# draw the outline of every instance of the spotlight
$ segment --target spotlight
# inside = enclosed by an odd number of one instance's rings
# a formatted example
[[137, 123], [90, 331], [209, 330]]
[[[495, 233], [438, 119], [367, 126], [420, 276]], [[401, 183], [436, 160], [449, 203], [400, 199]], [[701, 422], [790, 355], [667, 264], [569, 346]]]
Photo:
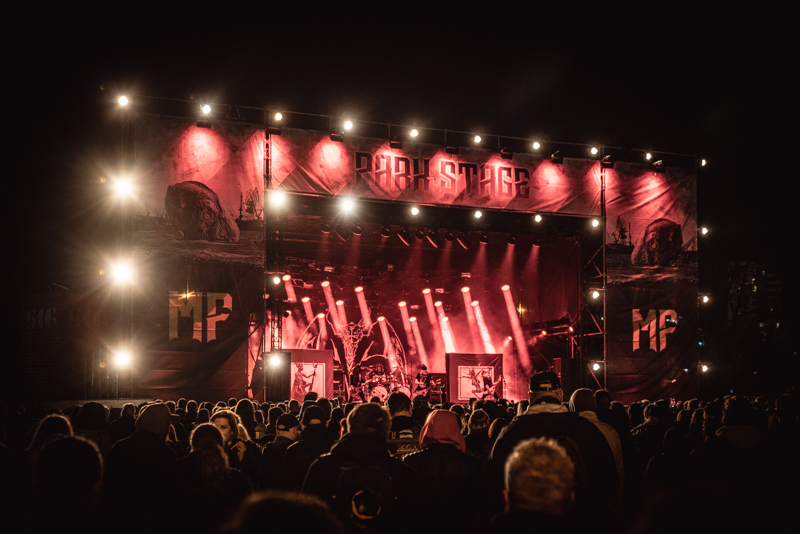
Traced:
[[347, 130], [351, 130], [353, 126], [353, 123], [349, 120], [348, 120], [344, 122], [344, 129]]
[[502, 292], [503, 291], [508, 291], [510, 288], [511, 287], [507, 284], [506, 284], [501, 287]]
[[700, 165], [704, 167], [707, 165], [707, 160], [705, 159], [701, 159]]
[[356, 203], [352, 200], [354, 199], [347, 198], [343, 198], [340, 202], [340, 206], [341, 210], [347, 213], [351, 212], [354, 208]]
[[470, 288], [468, 287], [462, 287], [461, 291], [465, 293], [470, 291]]
[[277, 208], [284, 205], [287, 197], [286, 193], [282, 190], [269, 190], [269, 203], [273, 208]]
[[329, 224], [325, 223], [324, 222], [321, 226], [321, 232], [324, 234], [329, 234], [331, 231], [331, 227]]
[[555, 164], [562, 164], [564, 159], [562, 155], [560, 155], [560, 150], [558, 150], [553, 153], [552, 153], [550, 158], [552, 163]]
[[478, 135], [476, 135], [473, 140], [475, 144], [479, 144], [481, 141], [482, 140], [480, 136]]
[[596, 290], [593, 290], [591, 293], [592, 298], [595, 299], [599, 298], [600, 294], [600, 292]]
[[391, 235], [391, 231], [389, 227], [385, 226], [381, 229], [381, 230], [380, 234], [382, 238], [389, 238]]
[[397, 233], [398, 237], [405, 246], [410, 246], [413, 240], [413, 237], [408, 230], [404, 229], [401, 230], [401, 231]]
[[509, 147], [504, 147], [500, 152], [501, 158], [509, 160], [513, 160], [513, 151], [510, 150]]
[[479, 303], [476, 299], [475, 301], [472, 301], [471, 304], [472, 307], [476, 307], [480, 304]]
[[416, 240], [417, 239], [422, 240], [422, 239], [426, 237], [426, 236], [425, 232], [421, 229], [418, 229], [415, 233]]
[[430, 294], [431, 292], [430, 288], [424, 288], [422, 292], [424, 294]]
[[412, 129], [410, 132], [410, 137], [415, 138], [417, 137], [419, 133], [417, 129]]
[[363, 292], [363, 288], [362, 286], [358, 286], [356, 287], [355, 287], [354, 291], [357, 293]]
[[440, 245], [440, 242], [438, 236], [438, 232], [431, 231], [424, 236], [433, 247], [438, 249]]
[[352, 228], [352, 234], [358, 236], [362, 235], [363, 231], [362, 227], [358, 224], [354, 224]]
[[411, 208], [411, 214], [415, 216], [418, 215], [420, 211], [418, 207], [415, 206]]
[[310, 298], [306, 296], [301, 299], [301, 302], [306, 303], [310, 301]]
[[591, 154], [593, 155], [597, 155], [598, 153], [598, 149], [596, 147], [592, 147], [590, 150]]
[[269, 364], [273, 367], [278, 367], [281, 363], [281, 358], [276, 355], [272, 355], [269, 360]]
[[344, 133], [343, 131], [336, 129], [338, 130], [332, 130], [330, 134], [330, 139], [333, 141], [339, 142], [343, 142], [344, 140]]
[[318, 319], [323, 319], [325, 316], [325, 314], [323, 313], [318, 313], [317, 316]]
[[608, 169], [612, 169], [614, 165], [614, 163], [611, 159], [611, 155], [606, 155], [601, 161], [601, 168]]
[[455, 236], [452, 231], [447, 231], [445, 235], [445, 238], [446, 240], [451, 242], [455, 240]]
[[534, 221], [538, 223], [542, 221], [542, 216], [540, 214], [536, 214], [535, 216], [534, 214]]
[[701, 364], [701, 371], [704, 373], [708, 372], [710, 368], [707, 364]]
[[416, 317], [410, 317], [409, 320], [409, 322], [415, 322], [417, 321]]
[[597, 219], [592, 219], [591, 223], [592, 227], [596, 228], [600, 225], [600, 221]]
[[274, 276], [272, 280], [273, 282], [273, 284], [278, 285], [281, 281], [281, 277], [279, 276]]
[[275, 113], [274, 118], [275, 121], [281, 121], [282, 119], [282, 115], [280, 112], [276, 112], [278, 113]]
[[121, 95], [118, 100], [118, 104], [123, 107], [127, 106], [129, 102], [129, 99], [126, 97], [128, 96]]
[[400, 301], [398, 304], [399, 307], [404, 307], [408, 304], [404, 301]]
[[125, 351], [120, 351], [115, 356], [115, 362], [117, 366], [122, 367], [128, 366], [131, 362], [131, 358], [129, 353]]
[[330, 283], [330, 282], [326, 280], [322, 282], [321, 283], [321, 287], [329, 287]]
[[482, 233], [479, 238], [479, 242], [484, 245], [488, 243], [489, 239], [487, 234], [483, 233]]
[[708, 228], [704, 226], [703, 228], [702, 226], [700, 231], [702, 235], [706, 235], [709, 233], [709, 229]]
[[204, 115], [208, 115], [210, 113], [211, 109], [210, 105], [206, 105], [208, 104], [204, 105], [201, 108]]
[[537, 141], [538, 142], [533, 142], [532, 146], [534, 150], [539, 150], [541, 147], [540, 143]]
[[114, 181], [114, 186], [115, 194], [120, 197], [126, 197], [131, 195], [133, 190], [132, 184], [130, 180], [123, 178]]
[[283, 274], [282, 279], [283, 281], [287, 281], [291, 280], [291, 276], [288, 274], [284, 275]]
[[516, 238], [514, 234], [510, 234], [512, 235], [509, 235], [507, 243], [508, 243], [508, 245], [514, 246], [516, 243]]
[[133, 276], [133, 272], [130, 265], [123, 263], [119, 263], [114, 265], [111, 270], [113, 279], [118, 283], [128, 283], [132, 281]]
[[338, 306], [342, 306], [344, 305], [344, 301], [342, 300], [338, 300], [334, 303]]
[[479, 219], [482, 217], [482, 213], [480, 210], [476, 210], [474, 213], [474, 217], [477, 219]]
[[403, 148], [403, 144], [402, 140], [397, 137], [395, 137], [390, 140], [390, 148], [393, 149], [401, 150]]
[[665, 171], [664, 167], [663, 160], [658, 160], [652, 164], [654, 172], [659, 173], [664, 173]]
[[456, 240], [461, 247], [466, 250], [469, 250], [470, 246], [470, 243], [468, 234], [461, 233], [456, 239]]
[[711, 299], [709, 295], [707, 294], [701, 294], [700, 299], [702, 303], [709, 303]]
[[652, 153], [648, 152], [645, 154], [645, 158], [648, 162], [649, 161], [652, 159]]

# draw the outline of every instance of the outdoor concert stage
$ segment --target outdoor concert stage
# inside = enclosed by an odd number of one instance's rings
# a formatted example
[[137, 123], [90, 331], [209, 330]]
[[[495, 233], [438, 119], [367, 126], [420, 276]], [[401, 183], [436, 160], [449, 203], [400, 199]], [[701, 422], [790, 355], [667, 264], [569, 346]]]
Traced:
[[[695, 172], [693, 164], [655, 168], [635, 154], [604, 149], [595, 157], [585, 147], [532, 149], [529, 143], [492, 136], [487, 148], [453, 132], [427, 131], [412, 139], [394, 125], [383, 138], [373, 132], [293, 128], [290, 120], [265, 135], [265, 125], [220, 119], [204, 122], [142, 110], [129, 118], [138, 188], [129, 235], [139, 275], [126, 317], [135, 364], [123, 372], [123, 396], [216, 400], [251, 395], [263, 398], [262, 386], [275, 373], [295, 397], [309, 388], [325, 396], [386, 394], [395, 388], [414, 394], [422, 367], [441, 381], [450, 400], [464, 401], [491, 392], [514, 400], [527, 397], [527, 380], [532, 371], [556, 368], [568, 388], [606, 386], [620, 399], [686, 396], [691, 392], [697, 360], [697, 284]], [[262, 359], [274, 338], [267, 310], [283, 309], [279, 366]], [[117, 341], [106, 339], [88, 367], [108, 381], [108, 371], [94, 368], [109, 358]], [[284, 299], [276, 309], [272, 299]]]

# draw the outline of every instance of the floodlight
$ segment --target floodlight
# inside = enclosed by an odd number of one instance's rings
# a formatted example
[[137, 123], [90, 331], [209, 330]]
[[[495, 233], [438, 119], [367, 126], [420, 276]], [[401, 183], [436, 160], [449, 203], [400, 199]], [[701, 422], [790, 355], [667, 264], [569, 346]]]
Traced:
[[420, 211], [418, 207], [415, 206], [411, 208], [411, 214], [415, 216], [418, 215]]
[[275, 285], [279, 284], [281, 281], [281, 277], [277, 276], [274, 276], [272, 280]]
[[477, 144], [479, 144], [481, 141], [481, 137], [478, 135], [477, 134], [474, 138], [474, 142]]
[[465, 293], [470, 291], [470, 288], [468, 287], [462, 287], [461, 291]]
[[208, 104], [204, 105], [203, 105], [201, 109], [204, 114], [207, 115], [210, 113], [211, 109], [210, 105], [206, 105]]
[[281, 190], [270, 190], [269, 195], [269, 202], [272, 207], [277, 208], [285, 204], [287, 197], [285, 191]]
[[652, 154], [649, 152], [648, 151], [645, 155], [645, 159], [648, 161], [650, 161], [652, 158]]
[[592, 147], [590, 151], [592, 155], [596, 155], [598, 153], [598, 149], [596, 147]]
[[118, 263], [112, 267], [112, 275], [115, 281], [119, 283], [126, 283], [132, 281], [133, 273], [131, 267], [125, 263]]
[[115, 356], [115, 361], [116, 365], [120, 367], [124, 367], [129, 365], [131, 361], [130, 354], [126, 351], [120, 351]]
[[412, 129], [410, 132], [410, 137], [415, 138], [417, 137], [419, 133], [417, 129]]
[[537, 222], [537, 223], [542, 221], [542, 216], [540, 214], [536, 214], [534, 217], [534, 221]]
[[591, 223], [592, 227], [597, 227], [600, 225], [600, 221], [597, 219], [592, 219]]
[[501, 287], [501, 290], [506, 291], [508, 291], [510, 288], [511, 287], [507, 284]]
[[345, 130], [349, 130], [352, 129], [353, 125], [354, 124], [350, 121], [348, 120], [344, 122], [344, 128]]
[[540, 149], [541, 146], [539, 142], [537, 141], [538, 142], [533, 142], [532, 146], [534, 150], [536, 150]]
[[355, 206], [355, 202], [350, 198], [343, 198], [340, 203], [340, 208], [341, 206], [342, 211], [349, 212], [353, 210]]
[[701, 159], [701, 166], [706, 166], [707, 164], [707, 160], [705, 159]]
[[477, 219], [481, 218], [482, 216], [482, 212], [480, 210], [476, 210], [474, 213], [474, 217]]
[[269, 364], [273, 367], [278, 367], [281, 363], [281, 358], [276, 355], [272, 355], [269, 360]]
[[709, 233], [709, 229], [706, 227], [701, 227], [701, 234], [703, 235], [707, 235]]
[[282, 115], [279, 111], [278, 113], [275, 113], [274, 118], [277, 121], [281, 121], [282, 119]]
[[132, 184], [130, 180], [125, 178], [121, 178], [114, 181], [114, 189], [117, 196], [124, 197], [132, 195], [133, 188]]
[[129, 100], [126, 96], [122, 95], [124, 96], [120, 96], [118, 100], [119, 105], [123, 107], [127, 106], [129, 102]]
[[288, 281], [291, 280], [291, 276], [288, 274], [286, 274], [282, 276], [282, 280], [284, 281]]

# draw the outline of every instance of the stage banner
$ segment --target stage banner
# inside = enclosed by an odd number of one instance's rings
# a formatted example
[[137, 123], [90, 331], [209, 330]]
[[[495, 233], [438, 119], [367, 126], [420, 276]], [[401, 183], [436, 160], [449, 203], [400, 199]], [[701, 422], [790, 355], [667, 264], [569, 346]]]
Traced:
[[468, 354], [446, 353], [446, 363], [448, 378], [448, 401], [456, 403], [468, 403], [470, 398], [476, 398], [480, 400], [495, 400], [503, 395], [503, 354]]
[[333, 383], [333, 371], [334, 365], [333, 350], [315, 350], [291, 349], [291, 398], [302, 403], [304, 396], [310, 392], [315, 392], [320, 397], [332, 398], [334, 394]]
[[[406, 142], [402, 149], [393, 149], [387, 140], [349, 135], [342, 142], [332, 141], [327, 133], [283, 127], [281, 135], [270, 135], [270, 153], [273, 184], [288, 191], [329, 194], [343, 194], [385, 200], [583, 215], [600, 215], [600, 189], [599, 166], [592, 160], [566, 158], [562, 164], [554, 164], [544, 155], [515, 153], [510, 160], [501, 158], [496, 150], [460, 147], [457, 155], [447, 153], [442, 145]], [[137, 174], [141, 185], [137, 199], [137, 212], [161, 217], [169, 221], [177, 238], [190, 239], [200, 236], [210, 241], [238, 242], [241, 228], [236, 222], [256, 220], [260, 217], [264, 167], [265, 131], [249, 124], [215, 120], [209, 128], [200, 128], [192, 121], [179, 118], [140, 114], [135, 127]]]
[[651, 166], [617, 163], [607, 173], [607, 233], [606, 237], [607, 303], [607, 361], [608, 387], [617, 399], [627, 403], [644, 398], [687, 398], [693, 395], [696, 382], [692, 378], [697, 362], [697, 339], [698, 327], [696, 174], [694, 169], [666, 168], [664, 173], [656, 173]]

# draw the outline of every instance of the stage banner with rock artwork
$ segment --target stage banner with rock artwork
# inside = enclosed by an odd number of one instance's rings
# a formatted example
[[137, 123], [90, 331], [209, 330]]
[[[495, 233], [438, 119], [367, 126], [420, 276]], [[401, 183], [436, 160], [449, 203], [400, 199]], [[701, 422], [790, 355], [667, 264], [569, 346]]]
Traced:
[[463, 354], [447, 353], [446, 358], [449, 389], [450, 393], [449, 400], [456, 403], [467, 403], [472, 397], [481, 400], [495, 400], [503, 395], [503, 361], [502, 354]]
[[667, 167], [663, 173], [655, 173], [652, 166], [617, 163], [607, 171], [606, 187], [607, 209], [606, 262], [607, 276], [607, 361], [608, 387], [617, 399], [628, 403], [640, 399], [685, 398], [694, 392], [698, 345], [696, 170]]

